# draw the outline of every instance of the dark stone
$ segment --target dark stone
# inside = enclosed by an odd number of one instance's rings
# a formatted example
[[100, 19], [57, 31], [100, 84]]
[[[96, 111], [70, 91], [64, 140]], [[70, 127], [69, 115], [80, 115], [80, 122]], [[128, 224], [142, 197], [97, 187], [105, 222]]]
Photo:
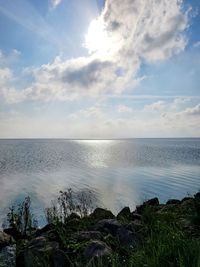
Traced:
[[147, 206], [151, 206], [155, 207], [159, 205], [159, 201], [157, 197], [155, 198], [153, 198], [147, 201], [143, 202], [143, 204], [138, 206], [136, 206], [136, 213], [141, 214]]
[[116, 235], [118, 228], [122, 227], [121, 226], [121, 224], [117, 221], [113, 219], [105, 219], [100, 221], [95, 225], [95, 229], [101, 231], [112, 234], [112, 235]]
[[134, 248], [138, 245], [139, 239], [138, 240], [138, 235], [132, 231], [129, 230], [124, 227], [121, 227], [117, 230], [116, 239], [117, 237], [120, 243], [120, 245], [130, 248]]
[[143, 203], [143, 205], [154, 206], [159, 205], [159, 201], [157, 197], [153, 198]]
[[73, 219], [72, 219], [68, 221], [67, 222], [67, 226], [71, 228], [72, 229], [77, 229], [77, 227], [79, 227], [81, 221], [79, 220], [81, 219], [75, 218]]
[[70, 267], [71, 265], [71, 264], [67, 256], [67, 255], [68, 254], [63, 251], [59, 249], [58, 249], [54, 251], [52, 255], [52, 257], [53, 267]]
[[140, 220], [134, 220], [134, 221], [130, 223], [127, 225], [126, 224], [126, 229], [127, 229], [133, 232], [139, 232], [144, 226], [141, 222]]
[[85, 248], [84, 255], [84, 256], [87, 262], [91, 261], [92, 260], [96, 257], [99, 258], [99, 257], [102, 258], [102, 257], [110, 255], [112, 252], [111, 248], [107, 246], [104, 242], [100, 241], [93, 241]]
[[125, 207], [118, 213], [117, 218], [119, 219], [123, 219], [123, 218], [127, 219], [131, 219], [131, 212], [129, 207]]
[[180, 200], [176, 199], [169, 199], [166, 203], [166, 205], [176, 204], [180, 204], [182, 202]]
[[54, 229], [56, 227], [52, 224], [48, 224], [46, 225], [42, 228], [41, 229], [37, 229], [36, 234], [34, 235], [39, 236]]
[[1, 231], [0, 232], [0, 249], [4, 247], [9, 245], [12, 241], [12, 240], [11, 236]]
[[102, 234], [98, 231], [83, 231], [78, 233], [77, 234], [77, 238], [79, 241], [88, 240], [98, 240], [102, 238]]
[[199, 192], [195, 194], [194, 197], [196, 199], [200, 199], [200, 192]]
[[7, 234], [11, 236], [16, 240], [22, 239], [26, 237], [24, 236], [15, 228], [8, 228], [3, 230], [6, 234]]
[[67, 220], [80, 219], [80, 216], [79, 215], [75, 213], [71, 213], [67, 218]]
[[132, 220], [141, 220], [142, 218], [142, 216], [140, 214], [133, 212], [131, 215]]
[[46, 238], [47, 239], [49, 240], [47, 241], [52, 241], [61, 242], [61, 238], [59, 234], [56, 230], [51, 230], [47, 232], [45, 232], [42, 234], [38, 236], [42, 236]]
[[39, 230], [41, 231], [39, 232], [43, 233], [51, 230], [55, 228], [54, 224], [48, 224]]
[[53, 257], [55, 250], [56, 252], [59, 248], [59, 244], [56, 242], [50, 242], [43, 236], [35, 238], [34, 239], [27, 243], [25, 249], [20, 251], [20, 252], [17, 256], [17, 266], [24, 267], [32, 267], [36, 266], [38, 262], [43, 264], [43, 260], [47, 261], [47, 263], [51, 266], [50, 264], [53, 260], [52, 256]]
[[92, 214], [90, 216], [91, 218], [99, 220], [104, 219], [114, 219], [115, 217], [111, 211], [104, 209], [100, 208], [96, 208]]
[[181, 203], [183, 203], [189, 200], [190, 201], [194, 199], [191, 197], [184, 197], [181, 201]]

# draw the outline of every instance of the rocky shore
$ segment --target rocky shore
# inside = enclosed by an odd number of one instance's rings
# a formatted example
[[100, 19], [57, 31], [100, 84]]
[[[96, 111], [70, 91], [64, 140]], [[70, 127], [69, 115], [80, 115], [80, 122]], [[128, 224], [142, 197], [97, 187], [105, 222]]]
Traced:
[[123, 208], [116, 217], [112, 212], [108, 210], [100, 208], [96, 208], [90, 215], [81, 217], [77, 214], [72, 212], [64, 222], [59, 221], [47, 224], [43, 229], [31, 228], [26, 233], [22, 233], [14, 227], [7, 228], [0, 232], [0, 267], [28, 267], [47, 266], [54, 267], [77, 266], [145, 266], [155, 267], [158, 266], [174, 266], [185, 267], [200, 266], [200, 192], [193, 196], [183, 198], [182, 200], [172, 199], [168, 200], [165, 204], [160, 204], [158, 198], [151, 199], [136, 207], [135, 211], [130, 211], [129, 207]]

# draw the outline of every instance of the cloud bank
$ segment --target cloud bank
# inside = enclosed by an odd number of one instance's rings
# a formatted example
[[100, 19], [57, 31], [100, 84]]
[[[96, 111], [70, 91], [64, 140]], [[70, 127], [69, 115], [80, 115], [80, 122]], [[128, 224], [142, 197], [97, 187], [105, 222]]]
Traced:
[[120, 138], [147, 137], [196, 137], [200, 136], [200, 104], [195, 104], [188, 99], [187, 100], [190, 107], [186, 106], [179, 97], [171, 101], [157, 101], [142, 107], [139, 110], [132, 105], [117, 105], [111, 104], [110, 106], [100, 105], [94, 105], [90, 107], [80, 109], [80, 110], [65, 114], [61, 117], [57, 115], [50, 116], [44, 109], [39, 110], [30, 116], [19, 112], [10, 112], [9, 114], [0, 112], [0, 127], [1, 131], [0, 138], [14, 138], [26, 136], [32, 138], [50, 138], [54, 137], [61, 138]]

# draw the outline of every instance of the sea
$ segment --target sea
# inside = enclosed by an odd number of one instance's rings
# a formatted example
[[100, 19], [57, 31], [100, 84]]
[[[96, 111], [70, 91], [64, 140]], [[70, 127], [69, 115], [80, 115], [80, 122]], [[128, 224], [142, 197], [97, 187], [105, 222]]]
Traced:
[[44, 215], [44, 209], [51, 205], [51, 201], [56, 199], [61, 189], [63, 191], [69, 188], [76, 190], [90, 190], [98, 196], [99, 206], [110, 209], [116, 214], [123, 206], [128, 206], [133, 210], [135, 206], [152, 197], [158, 197], [162, 204], [170, 198], [176, 198], [180, 199], [185, 196], [189, 196], [200, 190], [200, 138], [172, 138], [154, 139], [150, 139], [93, 140], [44, 139], [36, 139], [0, 140], [0, 223], [4, 223], [7, 212], [12, 205], [16, 205], [22, 201], [28, 194], [31, 198], [33, 213], [37, 215], [37, 219], [41, 224], [45, 222]]

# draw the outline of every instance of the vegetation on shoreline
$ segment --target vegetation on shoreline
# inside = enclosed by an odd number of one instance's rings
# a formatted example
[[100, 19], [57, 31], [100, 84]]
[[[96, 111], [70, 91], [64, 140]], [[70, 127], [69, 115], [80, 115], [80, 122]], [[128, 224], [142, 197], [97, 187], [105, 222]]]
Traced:
[[[127, 206], [115, 217], [111, 211], [99, 208], [94, 209], [96, 205], [96, 197], [90, 192], [75, 192], [70, 189], [64, 192], [61, 191], [57, 201], [45, 212], [48, 223], [44, 228], [39, 229], [31, 212], [31, 203], [30, 198], [26, 198], [23, 203], [16, 208], [12, 207], [8, 215], [9, 228], [4, 229], [4, 235], [8, 234], [11, 238], [4, 245], [0, 244], [0, 248], [14, 244], [16, 245], [16, 266], [25, 267], [60, 267], [69, 266], [76, 267], [81, 266], [96, 267], [116, 267], [120, 266], [135, 267], [200, 267], [200, 192], [193, 197], [187, 197], [181, 200], [170, 200], [165, 204], [159, 204], [158, 198], [150, 199], [139, 206], [132, 213]], [[0, 266], [9, 266], [3, 265], [0, 262]]]

